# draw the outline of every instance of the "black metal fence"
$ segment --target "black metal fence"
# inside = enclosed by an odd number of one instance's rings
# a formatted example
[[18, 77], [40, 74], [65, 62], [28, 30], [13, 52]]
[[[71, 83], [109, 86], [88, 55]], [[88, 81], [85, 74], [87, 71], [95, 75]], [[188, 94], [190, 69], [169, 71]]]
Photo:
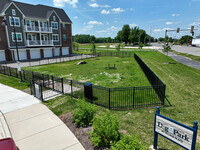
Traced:
[[[85, 99], [90, 102], [99, 105], [106, 107], [110, 109], [126, 109], [153, 106], [164, 105], [165, 93], [165, 85], [149, 67], [135, 54], [134, 57], [144, 72], [152, 86], [133, 87], [115, 88], [109, 88], [93, 85], [92, 84], [92, 89], [90, 94], [90, 98], [85, 98], [89, 96], [87, 96], [85, 90], [86, 90], [86, 86], [84, 83], [76, 81], [61, 78], [53, 76], [47, 74], [43, 74], [25, 70], [22, 70], [22, 80], [30, 82], [33, 95], [37, 95], [33, 91], [35, 87], [35, 83], [41, 86], [41, 96], [40, 98], [44, 101], [62, 94], [68, 94], [73, 97]], [[18, 69], [5, 66], [0, 66], [0, 73], [11, 76], [19, 78], [19, 74]], [[125, 54], [121, 53], [114, 53], [110, 52], [111, 56], [126, 56]], [[104, 56], [104, 53], [100, 53], [99, 56]], [[130, 57], [134, 56], [130, 53]], [[127, 58], [129, 56], [127, 53]], [[105, 56], [110, 56], [109, 54]]]

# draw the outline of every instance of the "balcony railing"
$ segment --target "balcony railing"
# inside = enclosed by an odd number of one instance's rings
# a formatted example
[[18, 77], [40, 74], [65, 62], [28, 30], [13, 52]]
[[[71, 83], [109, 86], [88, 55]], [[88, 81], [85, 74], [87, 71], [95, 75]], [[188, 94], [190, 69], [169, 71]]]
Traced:
[[24, 28], [25, 32], [37, 32], [48, 33], [52, 33], [52, 27], [47, 27], [33, 26], [29, 26], [25, 25]]
[[38, 40], [26, 40], [26, 45], [29, 46], [53, 46], [53, 41], [51, 40], [42, 41]]

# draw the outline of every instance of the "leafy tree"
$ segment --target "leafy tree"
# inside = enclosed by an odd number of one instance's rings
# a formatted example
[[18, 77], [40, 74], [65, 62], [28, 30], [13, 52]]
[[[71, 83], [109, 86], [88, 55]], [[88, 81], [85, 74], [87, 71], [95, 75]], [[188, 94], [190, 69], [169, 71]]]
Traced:
[[80, 44], [76, 43], [76, 51], [79, 51], [79, 45]]
[[130, 26], [127, 24], [125, 25], [124, 25], [121, 32], [122, 36], [122, 41], [125, 42], [126, 45], [129, 41], [130, 30]]
[[166, 59], [166, 64], [168, 61], [168, 53], [171, 49], [171, 48], [168, 44], [167, 42], [166, 45], [163, 45], [163, 51], [166, 52], [167, 52]]
[[120, 44], [119, 42], [116, 46], [116, 50], [119, 51], [120, 51]]
[[119, 42], [120, 44], [122, 41], [122, 31], [118, 31], [116, 38]]
[[110, 44], [109, 43], [105, 43], [107, 44], [105, 45], [108, 51], [109, 47], [110, 49]]
[[111, 37], [108, 37], [106, 40], [107, 43], [111, 43], [111, 39], [112, 41]]
[[120, 46], [122, 49], [122, 51], [125, 46], [125, 44], [123, 42]]
[[89, 39], [90, 42], [95, 42], [95, 38], [96, 40], [95, 36], [90, 36]]
[[142, 42], [140, 42], [139, 47], [140, 51], [143, 47], [143, 46]]
[[94, 42], [92, 42], [91, 47], [91, 51], [92, 53], [96, 53], [96, 46]]
[[182, 36], [180, 40], [179, 39], [180, 44], [188, 43], [194, 38], [192, 36], [186, 35], [184, 36]]
[[72, 46], [74, 51], [75, 51], [76, 47], [76, 42], [73, 42]]
[[147, 35], [145, 30], [141, 29], [139, 30], [140, 40], [141, 41], [145, 41], [145, 39], [146, 35]]
[[139, 27], [135, 26], [137, 27], [134, 27], [134, 29], [132, 28], [130, 32], [129, 39], [130, 43], [134, 43], [133, 44], [139, 41]]

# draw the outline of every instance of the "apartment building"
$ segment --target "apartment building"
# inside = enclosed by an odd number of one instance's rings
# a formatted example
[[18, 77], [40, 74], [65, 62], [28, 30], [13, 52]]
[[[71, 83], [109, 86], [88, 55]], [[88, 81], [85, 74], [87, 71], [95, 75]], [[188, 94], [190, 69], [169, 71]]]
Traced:
[[13, 61], [17, 60], [17, 55], [15, 39], [14, 31], [13, 26], [14, 26], [16, 32], [16, 36], [19, 52], [19, 56], [20, 60], [24, 60], [46, 58], [60, 56], [68, 55], [72, 54], [72, 29], [71, 27], [72, 23], [70, 19], [63, 9], [56, 8], [42, 5], [32, 5], [14, 1], [6, 0], [1, 0], [0, 5], [0, 61]]

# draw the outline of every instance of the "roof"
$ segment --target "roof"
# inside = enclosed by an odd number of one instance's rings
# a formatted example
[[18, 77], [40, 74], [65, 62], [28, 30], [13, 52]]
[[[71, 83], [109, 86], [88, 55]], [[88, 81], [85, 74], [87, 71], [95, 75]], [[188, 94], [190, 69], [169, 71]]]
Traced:
[[12, 2], [16, 3], [15, 4], [27, 18], [31, 18], [44, 19], [48, 19], [50, 13], [53, 13], [51, 12], [55, 11], [57, 15], [58, 15], [62, 22], [72, 23], [72, 22], [68, 16], [63, 9], [61, 9], [53, 7], [42, 5], [35, 5], [23, 3], [9, 0], [1, 0], [0, 7], [0, 12], [2, 13], [8, 5]]

